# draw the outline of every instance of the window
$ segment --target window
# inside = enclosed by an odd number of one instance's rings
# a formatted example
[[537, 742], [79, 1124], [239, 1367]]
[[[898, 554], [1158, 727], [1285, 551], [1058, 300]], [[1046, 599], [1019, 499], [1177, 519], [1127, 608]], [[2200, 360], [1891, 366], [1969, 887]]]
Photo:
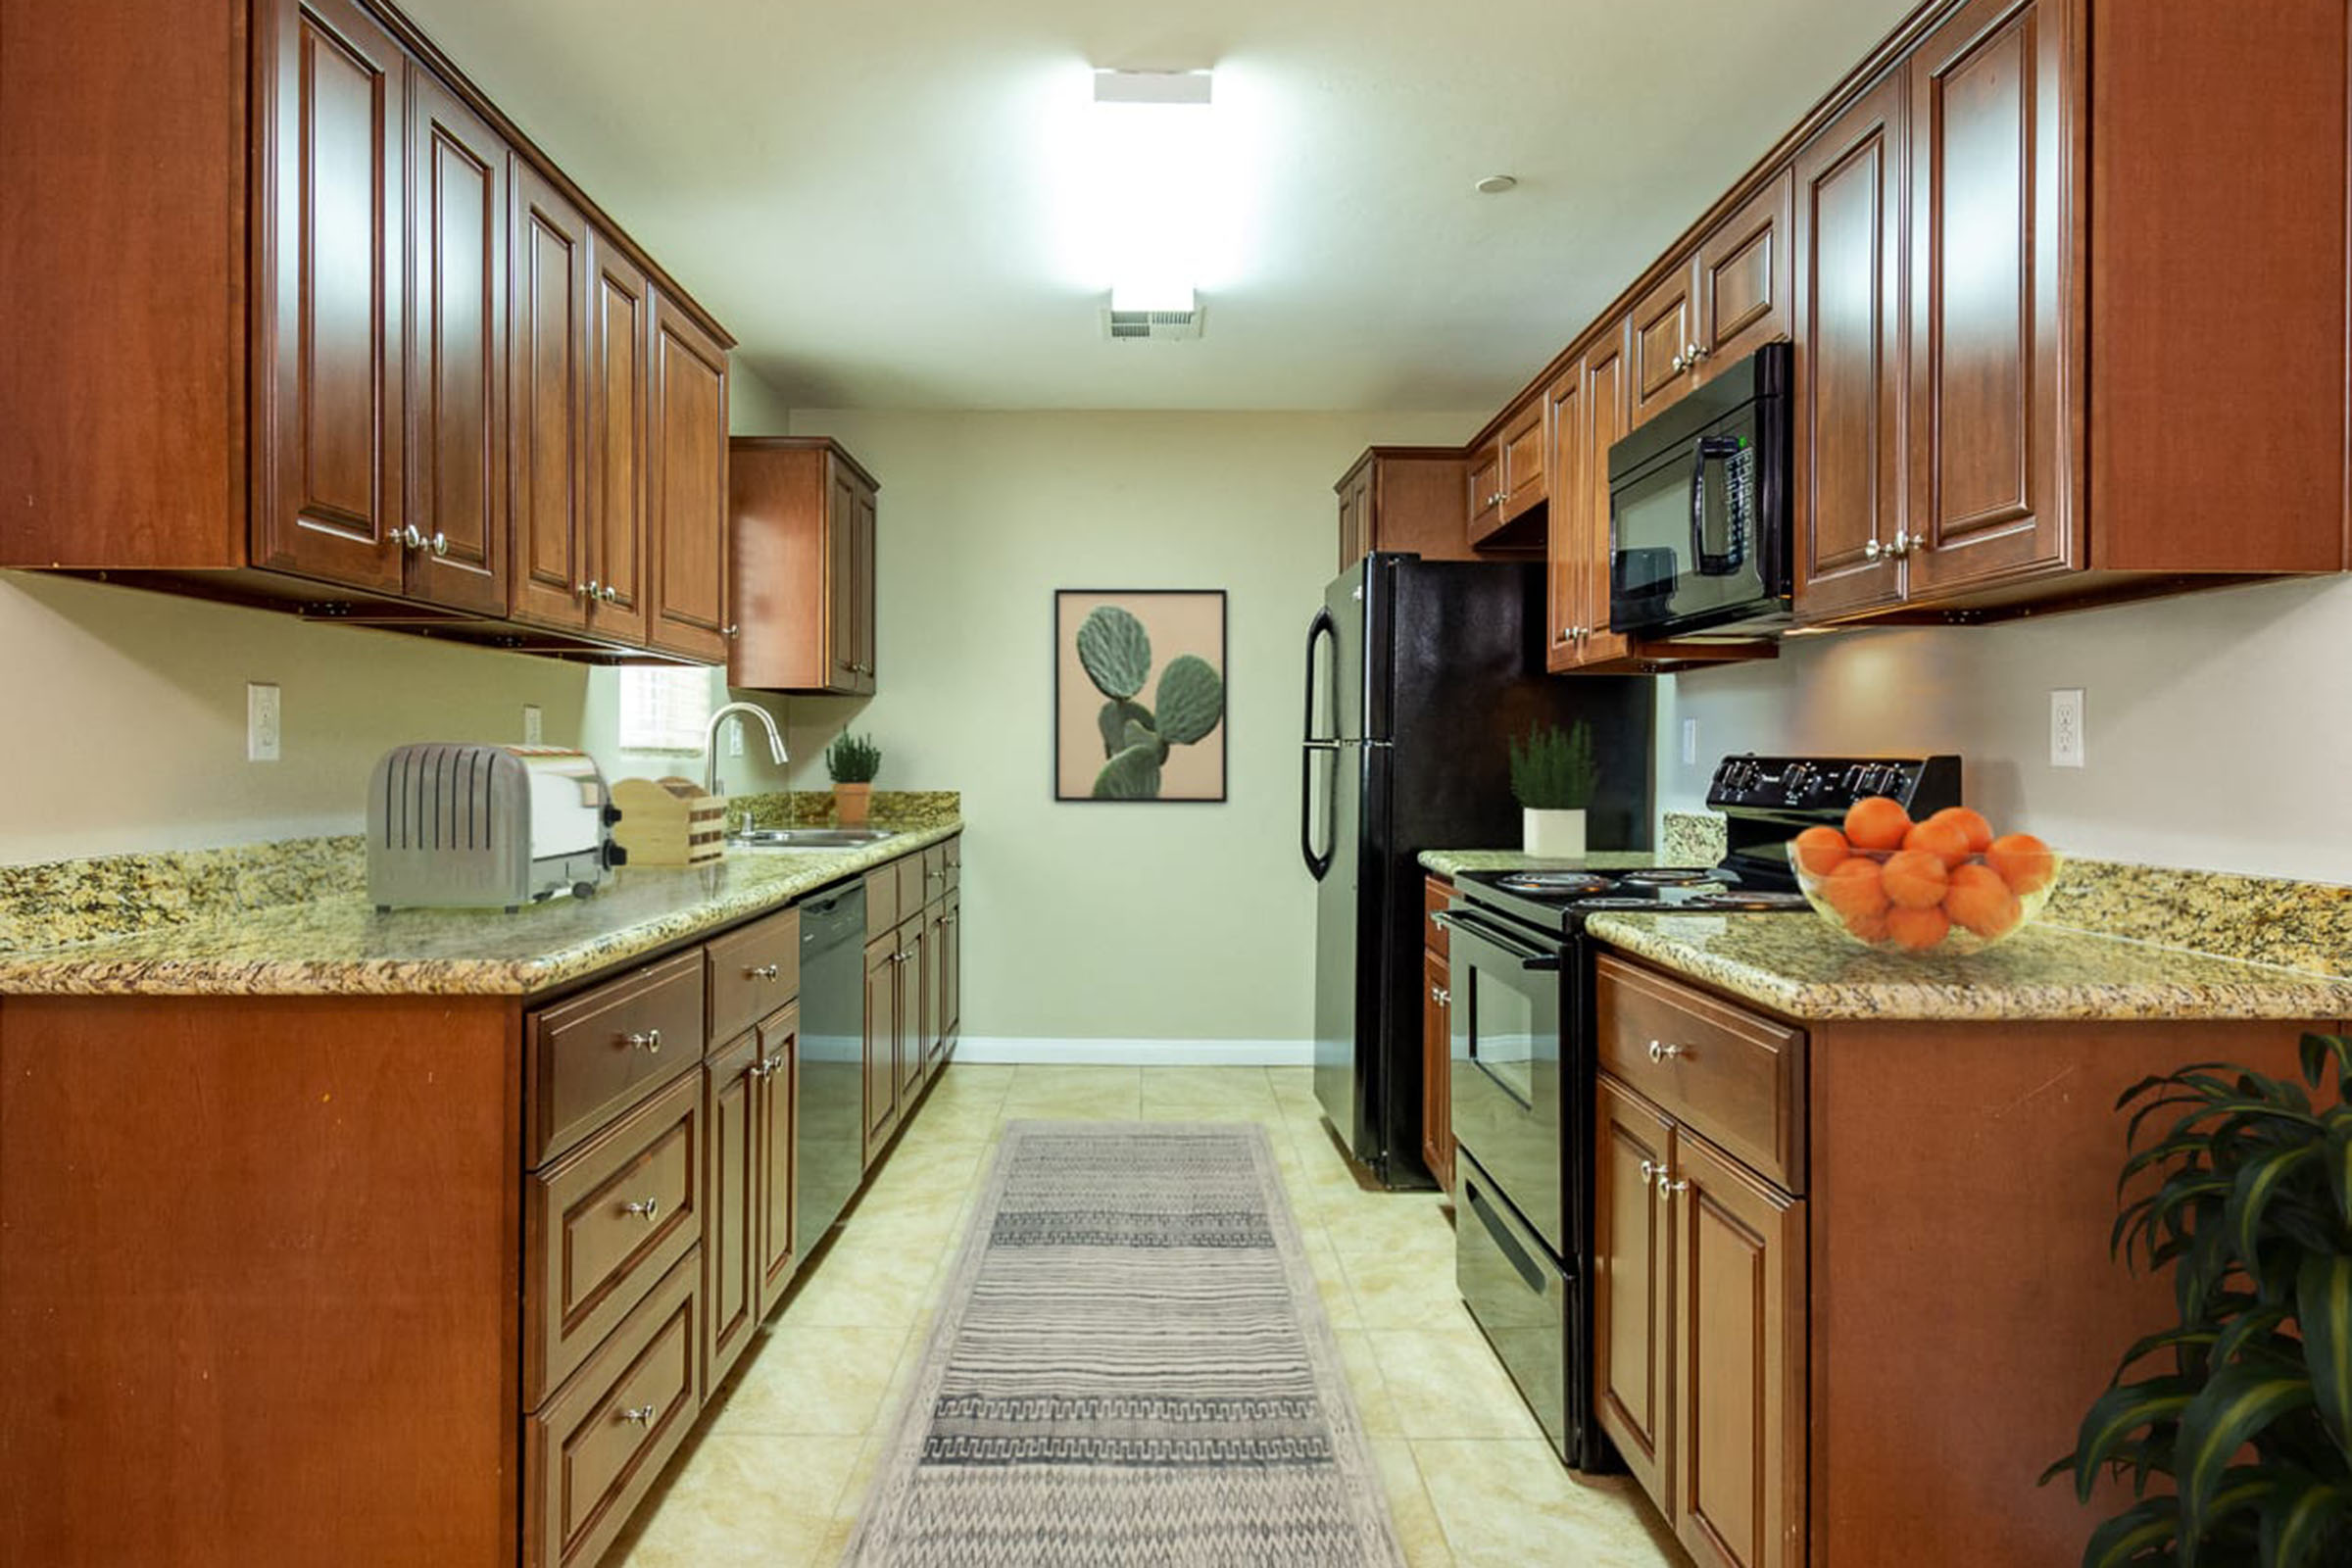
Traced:
[[712, 708], [710, 671], [697, 668], [624, 667], [619, 672], [619, 746], [622, 751], [701, 754]]

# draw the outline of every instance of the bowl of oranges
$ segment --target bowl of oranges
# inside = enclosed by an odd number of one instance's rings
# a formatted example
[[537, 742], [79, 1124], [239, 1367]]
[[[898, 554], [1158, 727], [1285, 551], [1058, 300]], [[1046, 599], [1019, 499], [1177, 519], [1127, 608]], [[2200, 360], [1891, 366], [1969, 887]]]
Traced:
[[1800, 889], [1815, 910], [1850, 939], [1883, 952], [1965, 954], [1983, 951], [2013, 935], [2037, 917], [2056, 885], [2061, 858], [2036, 837], [2022, 833], [1996, 836], [1984, 816], [1967, 808], [1949, 808], [1916, 823], [1892, 798], [1868, 797], [1851, 806], [1841, 830], [1824, 824], [1803, 830], [1789, 847]]

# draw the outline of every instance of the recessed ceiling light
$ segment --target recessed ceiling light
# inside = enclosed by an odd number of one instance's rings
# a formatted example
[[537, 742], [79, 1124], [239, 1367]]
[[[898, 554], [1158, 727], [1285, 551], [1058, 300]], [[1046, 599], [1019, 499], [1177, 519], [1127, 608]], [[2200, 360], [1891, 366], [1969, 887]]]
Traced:
[[1498, 194], [1513, 189], [1518, 182], [1515, 177], [1507, 174], [1492, 174], [1478, 180], [1475, 187], [1478, 192], [1486, 194]]

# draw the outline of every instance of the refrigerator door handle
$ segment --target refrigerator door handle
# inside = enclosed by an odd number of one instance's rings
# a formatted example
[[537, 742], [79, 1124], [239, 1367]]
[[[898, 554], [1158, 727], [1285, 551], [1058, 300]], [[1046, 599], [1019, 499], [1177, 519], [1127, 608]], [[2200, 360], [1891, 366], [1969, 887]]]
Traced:
[[[1331, 760], [1331, 793], [1335, 795], [1340, 748], [1337, 742], [1309, 740], [1302, 744], [1300, 843], [1302, 858], [1314, 880], [1320, 882], [1332, 867], [1337, 843], [1327, 842], [1319, 853], [1313, 841], [1313, 817], [1314, 768], [1316, 757], [1323, 756]], [[1326, 813], [1327, 824], [1336, 832], [1336, 800], [1331, 802]]]
[[1319, 608], [1307, 634], [1304, 667], [1304, 709], [1302, 722], [1302, 738], [1308, 745], [1336, 743], [1337, 734], [1319, 736], [1315, 732], [1315, 655], [1318, 642], [1328, 637], [1332, 645], [1333, 722], [1337, 722], [1338, 648], [1338, 626], [1328, 608]]

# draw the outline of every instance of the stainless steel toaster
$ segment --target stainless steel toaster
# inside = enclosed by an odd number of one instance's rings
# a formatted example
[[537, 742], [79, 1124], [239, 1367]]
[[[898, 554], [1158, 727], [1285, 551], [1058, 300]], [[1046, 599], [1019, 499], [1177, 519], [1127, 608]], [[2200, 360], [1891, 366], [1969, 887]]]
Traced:
[[426, 743], [397, 747], [375, 764], [369, 784], [367, 840], [369, 896], [380, 913], [397, 906], [503, 907], [510, 912], [560, 893], [592, 896], [610, 868], [626, 860], [610, 832], [620, 817], [595, 760], [583, 753], [553, 748]]

